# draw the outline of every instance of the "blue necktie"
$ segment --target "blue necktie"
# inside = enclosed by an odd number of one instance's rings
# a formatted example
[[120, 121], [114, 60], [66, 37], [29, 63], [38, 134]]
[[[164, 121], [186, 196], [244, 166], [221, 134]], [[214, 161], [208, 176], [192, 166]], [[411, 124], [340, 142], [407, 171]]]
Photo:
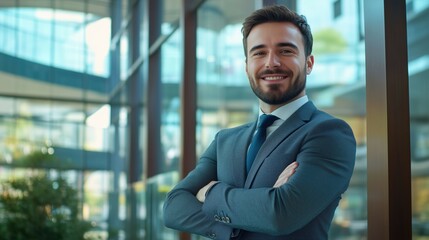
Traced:
[[278, 119], [276, 116], [263, 114], [264, 115], [261, 115], [259, 120], [257, 130], [252, 139], [252, 141], [248, 150], [246, 161], [246, 172], [248, 173], [259, 150], [266, 138], [266, 131], [267, 127], [271, 125], [274, 121]]

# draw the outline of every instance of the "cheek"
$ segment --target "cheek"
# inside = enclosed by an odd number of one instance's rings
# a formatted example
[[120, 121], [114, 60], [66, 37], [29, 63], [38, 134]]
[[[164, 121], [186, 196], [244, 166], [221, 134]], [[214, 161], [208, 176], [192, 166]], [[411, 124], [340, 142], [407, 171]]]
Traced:
[[248, 76], [255, 76], [257, 74], [259, 67], [258, 69], [258, 65], [257, 63], [253, 61], [253, 62], [247, 64], [246, 67], [246, 72]]
[[294, 60], [289, 63], [290, 68], [289, 69], [293, 72], [295, 76], [301, 74], [304, 69], [304, 74], [306, 71], [306, 64], [302, 62], [297, 59]]

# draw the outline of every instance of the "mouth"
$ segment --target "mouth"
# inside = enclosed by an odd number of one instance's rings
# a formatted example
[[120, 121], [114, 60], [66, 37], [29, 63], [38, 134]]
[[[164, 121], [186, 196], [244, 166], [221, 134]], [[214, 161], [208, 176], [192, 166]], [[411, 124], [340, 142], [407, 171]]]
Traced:
[[265, 81], [274, 83], [277, 82], [285, 80], [288, 76], [286, 75], [265, 75], [267, 76], [262, 76], [261, 79]]

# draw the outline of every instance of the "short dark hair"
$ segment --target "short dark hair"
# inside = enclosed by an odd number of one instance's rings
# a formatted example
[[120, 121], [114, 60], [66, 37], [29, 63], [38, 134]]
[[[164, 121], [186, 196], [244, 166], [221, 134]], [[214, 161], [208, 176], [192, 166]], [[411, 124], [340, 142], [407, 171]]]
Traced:
[[313, 39], [310, 27], [304, 15], [300, 15], [286, 7], [281, 5], [271, 5], [257, 10], [247, 17], [244, 22], [241, 30], [243, 35], [243, 45], [246, 58], [247, 58], [247, 39], [250, 32], [255, 26], [263, 23], [272, 22], [289, 22], [295, 25], [300, 31], [303, 37], [303, 42], [305, 50], [305, 56], [309, 56], [312, 52]]

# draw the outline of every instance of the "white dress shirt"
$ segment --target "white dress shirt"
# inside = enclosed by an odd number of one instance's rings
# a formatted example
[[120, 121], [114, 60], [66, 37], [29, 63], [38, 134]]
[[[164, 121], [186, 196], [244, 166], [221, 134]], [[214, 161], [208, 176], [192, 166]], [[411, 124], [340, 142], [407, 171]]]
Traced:
[[[299, 98], [277, 109], [270, 114], [277, 116], [279, 119], [275, 121], [272, 125], [267, 128], [267, 138], [269, 137], [272, 132], [273, 132], [296, 111], [302, 106], [309, 101], [307, 96], [306, 95], [304, 96]], [[259, 113], [260, 117], [263, 113], [264, 114], [260, 108]]]

